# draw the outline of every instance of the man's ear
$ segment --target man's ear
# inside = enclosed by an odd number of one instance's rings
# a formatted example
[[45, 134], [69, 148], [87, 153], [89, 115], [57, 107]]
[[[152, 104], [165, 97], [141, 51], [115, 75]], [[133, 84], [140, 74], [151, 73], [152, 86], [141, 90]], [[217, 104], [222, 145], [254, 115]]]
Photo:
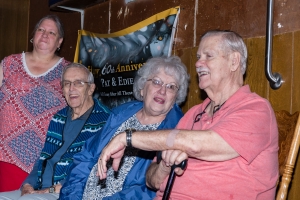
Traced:
[[90, 84], [89, 88], [88, 95], [92, 96], [95, 90], [96, 86], [93, 82], [92, 84]]
[[241, 68], [240, 63], [240, 53], [236, 52], [232, 52], [234, 53], [231, 53], [230, 57], [231, 67], [230, 66], [231, 71], [236, 71], [240, 66]]

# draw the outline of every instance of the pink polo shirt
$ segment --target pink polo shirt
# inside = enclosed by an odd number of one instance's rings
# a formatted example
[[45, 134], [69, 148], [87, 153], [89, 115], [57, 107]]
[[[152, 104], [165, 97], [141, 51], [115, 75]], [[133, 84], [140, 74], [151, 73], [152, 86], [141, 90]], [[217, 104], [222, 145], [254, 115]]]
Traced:
[[[170, 197], [173, 200], [187, 200], [191, 199], [204, 200], [214, 200], [218, 199], [227, 200], [270, 200], [275, 198], [276, 183], [278, 178], [278, 132], [276, 120], [273, 110], [268, 101], [251, 92], [248, 85], [242, 87], [232, 96], [227, 100], [220, 110], [216, 112], [212, 118], [205, 114], [203, 114], [199, 122], [194, 123], [195, 116], [202, 112], [210, 101], [208, 98], [201, 104], [195, 106], [189, 110], [177, 125], [177, 129], [184, 129], [191, 130], [193, 125], [193, 130], [212, 130], [217, 133], [230, 145], [238, 152], [240, 156], [230, 160], [218, 162], [208, 162], [208, 161], [189, 158], [187, 168], [184, 174], [180, 177], [176, 177]], [[166, 179], [157, 193], [157, 199], [161, 199], [167, 180]]]

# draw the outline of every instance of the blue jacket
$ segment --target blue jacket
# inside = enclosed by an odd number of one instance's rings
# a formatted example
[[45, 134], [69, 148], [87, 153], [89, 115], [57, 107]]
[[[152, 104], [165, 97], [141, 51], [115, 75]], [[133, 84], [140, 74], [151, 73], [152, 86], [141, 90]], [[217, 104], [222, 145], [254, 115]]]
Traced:
[[73, 161], [73, 157], [76, 153], [81, 151], [85, 142], [90, 138], [100, 132], [101, 129], [104, 125], [110, 114], [110, 110], [102, 104], [98, 100], [94, 99], [94, 105], [93, 110], [75, 139], [65, 152], [60, 158], [58, 162], [53, 166], [52, 185], [45, 185], [42, 179], [44, 172], [44, 168], [48, 159], [57, 156], [56, 153], [64, 143], [64, 140], [68, 139], [63, 134], [64, 127], [67, 120], [67, 114], [69, 106], [66, 107], [59, 111], [55, 114], [50, 122], [48, 129], [44, 146], [40, 154], [39, 158], [36, 162], [33, 169], [26, 179], [22, 184], [28, 183], [37, 189], [47, 188], [59, 182], [63, 183], [63, 182], [67, 175], [68, 168]]
[[[84, 150], [74, 156], [74, 161], [70, 169], [71, 170], [60, 192], [60, 199], [65, 200], [81, 200], [84, 192], [85, 186], [91, 170], [96, 163], [103, 148], [105, 147], [121, 124], [128, 119], [134, 114], [138, 112], [143, 107], [143, 103], [138, 101], [132, 101], [115, 108], [112, 112], [104, 127], [102, 128], [101, 133], [96, 135], [88, 140], [85, 145]], [[122, 191], [117, 193], [112, 196], [103, 199], [143, 199], [143, 200], [155, 198], [155, 192], [146, 187], [146, 179], [145, 175], [148, 167], [151, 163], [155, 153], [151, 152], [141, 151], [134, 164], [127, 176], [124, 182]], [[183, 115], [181, 110], [176, 103], [169, 112], [164, 120], [157, 129], [173, 129]]]

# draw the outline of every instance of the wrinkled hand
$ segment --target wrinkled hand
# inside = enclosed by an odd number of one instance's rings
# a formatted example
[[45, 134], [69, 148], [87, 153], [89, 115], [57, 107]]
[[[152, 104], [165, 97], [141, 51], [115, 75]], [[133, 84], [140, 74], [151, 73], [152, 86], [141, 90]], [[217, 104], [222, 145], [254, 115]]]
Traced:
[[111, 157], [112, 159], [113, 157], [113, 161], [112, 168], [115, 170], [113, 171], [118, 171], [121, 160], [124, 154], [124, 152], [126, 148], [126, 138], [125, 133], [123, 133], [118, 135], [109, 142], [107, 146], [103, 149], [101, 154], [98, 160], [98, 171], [97, 175], [99, 176], [100, 180], [105, 179], [107, 176], [107, 163]]
[[62, 187], [63, 186], [59, 183], [55, 185], [55, 193], [60, 193], [60, 191]]
[[[29, 184], [24, 184], [21, 191], [21, 196], [28, 194], [42, 194], [49, 193], [49, 188], [47, 188], [39, 190], [34, 190], [34, 188]], [[60, 193], [60, 188], [61, 190], [62, 186], [61, 184], [57, 184], [56, 186], [55, 184], [55, 193]]]
[[21, 192], [21, 196], [28, 194], [33, 194], [34, 192], [34, 188], [29, 184], [24, 184], [22, 187]]
[[[183, 161], [187, 159], [188, 159], [188, 155], [184, 152], [180, 150], [164, 150], [166, 151], [162, 151], [162, 161], [164, 162], [165, 166], [171, 168], [174, 164], [178, 165], [179, 164]], [[177, 175], [182, 175], [184, 171], [180, 167], [176, 167], [174, 171]], [[171, 170], [169, 169], [168, 169], [169, 171]]]
[[49, 193], [49, 188], [44, 188], [46, 189], [36, 190], [32, 193], [38, 194], [42, 194]]
[[[164, 181], [170, 174], [172, 167], [175, 163], [177, 165], [179, 164], [184, 160], [188, 158], [187, 154], [179, 150], [164, 150], [166, 151], [162, 151], [161, 158], [162, 158], [158, 165], [155, 161], [152, 163], [148, 169], [147, 174], [147, 186], [154, 189], [160, 189], [161, 185]], [[174, 172], [178, 175], [182, 175], [184, 171], [179, 167], [178, 167], [174, 169]]]
[[[44, 188], [46, 189], [36, 190], [33, 192], [37, 194], [42, 194], [49, 193], [49, 188]], [[62, 185], [59, 183], [55, 185], [55, 193], [60, 193], [60, 189], [62, 188]]]

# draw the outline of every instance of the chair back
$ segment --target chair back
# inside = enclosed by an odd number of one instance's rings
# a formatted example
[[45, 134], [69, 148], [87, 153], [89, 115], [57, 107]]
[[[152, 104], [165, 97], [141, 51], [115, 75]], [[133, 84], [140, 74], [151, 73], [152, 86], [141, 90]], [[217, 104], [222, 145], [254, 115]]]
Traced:
[[300, 141], [300, 121], [299, 112], [292, 114], [286, 111], [276, 111], [275, 113], [277, 121], [279, 133], [279, 150], [278, 154], [279, 158], [279, 173], [280, 171], [279, 181], [277, 187], [277, 191], [276, 200], [285, 200], [287, 197], [289, 185], [291, 181], [293, 173], [296, 160], [298, 153]]

